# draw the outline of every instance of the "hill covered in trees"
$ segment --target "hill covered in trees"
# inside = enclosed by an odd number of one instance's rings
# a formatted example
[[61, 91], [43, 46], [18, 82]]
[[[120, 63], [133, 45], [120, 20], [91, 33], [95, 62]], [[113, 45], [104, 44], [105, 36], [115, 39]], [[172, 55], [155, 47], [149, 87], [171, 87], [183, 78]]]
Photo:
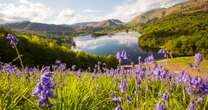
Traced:
[[[101, 30], [107, 28], [111, 28], [123, 25], [123, 22], [119, 21], [121, 20], [113, 19], [110, 19], [101, 21], [93, 22], [88, 22], [78, 23], [70, 25], [64, 25], [66, 24], [60, 25], [50, 24], [38, 23], [27, 21], [11, 23], [7, 23], [3, 24], [0, 23], [0, 27], [7, 28], [5, 29], [10, 29], [16, 31], [23, 32], [27, 32], [39, 35], [50, 37], [68, 36], [76, 36], [82, 34], [89, 34], [93, 32]], [[0, 21], [1, 23], [1, 19]]]
[[206, 58], [208, 55], [208, 0], [186, 0], [188, 1], [173, 6], [168, 8], [165, 8], [155, 9], [142, 14], [136, 17], [131, 21], [128, 24], [129, 29], [140, 32], [141, 34], [138, 39], [138, 42], [141, 47], [146, 50], [157, 50], [161, 48], [168, 50], [173, 56], [187, 56], [194, 55], [195, 52], [201, 52]]
[[98, 62], [105, 63], [107, 67], [115, 67], [118, 63], [115, 57], [113, 56], [98, 56], [89, 54], [82, 52], [76, 52], [72, 51], [68, 45], [60, 44], [57, 43], [57, 40], [47, 38], [32, 34], [28, 34], [21, 32], [14, 32], [1, 28], [0, 31], [0, 60], [5, 63], [10, 63], [19, 65], [19, 61], [13, 61], [17, 56], [15, 49], [11, 48], [6, 38], [7, 34], [10, 33], [16, 35], [19, 40], [18, 44], [17, 46], [22, 56], [23, 62], [25, 66], [35, 66], [39, 65], [40, 66], [45, 65], [54, 64], [56, 60], [60, 60], [64, 62], [69, 66], [76, 65], [81, 68], [86, 68], [90, 67], [93, 68]]
[[143, 26], [142, 35], [139, 39], [138, 41], [141, 47], [146, 48], [151, 48], [155, 49], [160, 48], [164, 48], [170, 52], [174, 56], [183, 56], [192, 55], [196, 52], [200, 52], [204, 54], [203, 55], [207, 56], [208, 54], [208, 13], [206, 12], [193, 12], [195, 13], [185, 14], [177, 14], [165, 17], [158, 20], [155, 20], [146, 24]]

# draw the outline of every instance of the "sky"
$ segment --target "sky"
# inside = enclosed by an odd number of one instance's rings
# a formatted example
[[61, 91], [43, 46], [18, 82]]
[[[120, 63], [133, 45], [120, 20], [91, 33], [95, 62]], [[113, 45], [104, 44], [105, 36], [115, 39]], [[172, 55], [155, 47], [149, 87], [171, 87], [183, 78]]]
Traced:
[[153, 9], [160, 8], [165, 8], [185, 1], [187, 0], [0, 0], [0, 21], [9, 22], [16, 22], [27, 21], [44, 23], [53, 24], [72, 24], [82, 22], [99, 21], [109, 19], [118, 19], [124, 22], [128, 22], [129, 21], [140, 14]]

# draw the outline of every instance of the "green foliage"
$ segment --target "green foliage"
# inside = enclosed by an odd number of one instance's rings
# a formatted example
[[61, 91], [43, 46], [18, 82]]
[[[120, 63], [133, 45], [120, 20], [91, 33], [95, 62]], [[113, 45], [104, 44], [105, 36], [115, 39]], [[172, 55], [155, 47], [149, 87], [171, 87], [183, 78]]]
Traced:
[[102, 32], [96, 32], [92, 33], [92, 36], [95, 37], [103, 36], [108, 35], [108, 33]]
[[[17, 57], [15, 50], [10, 47], [8, 42], [6, 38], [7, 34], [8, 33], [12, 33], [16, 35], [19, 40], [18, 48], [23, 57], [22, 57], [24, 65], [27, 66], [47, 65], [54, 64], [55, 60], [60, 60], [63, 62], [67, 63], [68, 66], [77, 65], [79, 66], [77, 67], [87, 68], [88, 66], [90, 67], [94, 67], [94, 66], [98, 61], [103, 62], [105, 62], [108, 67], [115, 67], [118, 63], [118, 62], [115, 57], [111, 56], [110, 58], [106, 56], [101, 56], [101, 57], [94, 55], [87, 54], [83, 52], [76, 52], [72, 51], [68, 45], [56, 44], [57, 40], [49, 39], [32, 34], [18, 33], [16, 33], [2, 29], [0, 31], [0, 61], [7, 63], [11, 62], [13, 63], [19, 65], [18, 61], [13, 62], [11, 61]], [[114, 60], [113, 64], [110, 60]]]
[[181, 56], [192, 55], [196, 52], [202, 52], [204, 56], [208, 55], [208, 26], [208, 13], [206, 12], [196, 12], [198, 13], [187, 14], [183, 15], [183, 14], [174, 15], [170, 16], [148, 23], [143, 26], [142, 36], [138, 39], [139, 45], [143, 48], [164, 48], [166, 49], [175, 56]]
[[[122, 100], [120, 104], [122, 105], [123, 109], [128, 110], [155, 110], [157, 102], [163, 102], [167, 110], [183, 110], [187, 109], [189, 105], [196, 97], [190, 95], [185, 92], [186, 87], [184, 83], [179, 86], [175, 83], [172, 83], [168, 80], [164, 80], [154, 79], [150, 82], [148, 82], [147, 76], [141, 84], [140, 89], [137, 89], [136, 76], [134, 75], [127, 79], [127, 88], [125, 93], [120, 93], [120, 83], [125, 78], [120, 75], [117, 75], [113, 77], [103, 74], [99, 74], [95, 75], [95, 80], [92, 79], [91, 74], [87, 73], [83, 73], [80, 80], [73, 72], [69, 71], [65, 72], [61, 72], [55, 71], [55, 75], [53, 81], [58, 82], [54, 89], [54, 93], [57, 97], [56, 99], [52, 99], [49, 101], [55, 105], [47, 109], [54, 110], [111, 110], [115, 108], [119, 103], [112, 102], [112, 98], [116, 96], [121, 96]], [[41, 74], [39, 70], [33, 75], [31, 75], [30, 80], [26, 79], [25, 74], [19, 77], [12, 73], [10, 76], [5, 75], [8, 73], [0, 73], [0, 109], [11, 109], [42, 110], [46, 110], [46, 107], [42, 107], [37, 104], [38, 97], [32, 97], [31, 94], [36, 85], [39, 81]], [[196, 110], [205, 110], [208, 103], [208, 96], [205, 96], [203, 104], [196, 104]], [[162, 100], [162, 94], [167, 92], [170, 99], [166, 101]], [[132, 103], [128, 103], [126, 98], [127, 94], [132, 99]]]

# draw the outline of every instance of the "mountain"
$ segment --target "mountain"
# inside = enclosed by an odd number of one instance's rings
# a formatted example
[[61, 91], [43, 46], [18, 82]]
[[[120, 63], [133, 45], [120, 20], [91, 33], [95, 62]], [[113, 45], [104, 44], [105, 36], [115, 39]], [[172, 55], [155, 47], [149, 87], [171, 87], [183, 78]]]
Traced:
[[101, 28], [114, 26], [118, 26], [123, 24], [124, 23], [119, 20], [115, 19], [108, 19], [110, 20], [106, 20], [98, 22], [89, 22], [79, 23], [71, 25], [70, 26], [70, 27], [78, 29], [90, 27], [97, 28]]
[[70, 35], [77, 32], [84, 31], [85, 29], [89, 30], [93, 30], [98, 28], [102, 28], [109, 27], [118, 26], [123, 24], [120, 20], [112, 19], [108, 19], [110, 20], [106, 20], [98, 22], [88, 22], [80, 23], [69, 25], [60, 25], [50, 24], [36, 23], [27, 21], [14, 23], [9, 23], [1, 25], [1, 27], [2, 27], [13, 30], [18, 31], [30, 32], [33, 33], [41, 35], [49, 34], [64, 35]]
[[164, 8], [156, 9], [146, 12], [136, 17], [131, 21], [130, 22], [129, 24], [136, 24], [145, 23], [152, 20], [157, 19], [163, 18], [163, 17], [176, 14], [186, 14], [202, 11], [208, 11], [208, 0], [188, 0], [188, 1], [178, 4], [168, 8]]
[[[138, 40], [140, 47], [146, 50], [157, 50], [161, 48], [167, 50], [171, 55], [172, 56], [191, 56], [198, 52], [199, 52], [206, 58], [208, 58], [208, 23], [208, 0], [189, 0], [189, 1], [179, 4], [169, 8], [163, 9], [153, 10], [147, 13], [145, 13], [132, 20], [132, 26], [139, 27], [140, 27], [140, 31], [141, 35]], [[144, 19], [140, 20], [142, 15]]]

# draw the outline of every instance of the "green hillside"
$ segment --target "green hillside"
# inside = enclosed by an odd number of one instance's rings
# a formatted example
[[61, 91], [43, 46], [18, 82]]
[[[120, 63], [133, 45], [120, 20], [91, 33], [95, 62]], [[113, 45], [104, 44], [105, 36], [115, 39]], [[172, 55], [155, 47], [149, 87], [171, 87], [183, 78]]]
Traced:
[[208, 11], [208, 0], [188, 0], [188, 1], [178, 4], [168, 8], [162, 8], [151, 10], [140, 15], [136, 17], [131, 21], [130, 22], [129, 24], [134, 25], [146, 23], [152, 20], [155, 20], [160, 19], [164, 17], [176, 14], [186, 14], [198, 12], [203, 11]]
[[76, 52], [72, 51], [68, 45], [59, 44], [55, 43], [58, 41], [52, 39], [48, 39], [44, 37], [39, 36], [32, 34], [27, 34], [18, 32], [12, 32], [7, 30], [1, 29], [0, 30], [0, 60], [5, 63], [9, 63], [18, 64], [20, 63], [17, 61], [12, 62], [17, 56], [15, 49], [11, 48], [6, 38], [6, 37], [8, 33], [12, 33], [16, 35], [19, 40], [18, 48], [23, 56], [23, 61], [26, 67], [27, 66], [35, 66], [40, 65], [38, 66], [45, 65], [54, 64], [56, 60], [60, 60], [64, 62], [69, 66], [76, 65], [79, 67], [85, 68], [90, 67], [94, 67], [94, 65], [98, 63], [98, 61], [105, 63], [103, 62], [105, 62], [108, 67], [113, 67], [117, 65], [117, 60], [112, 56], [99, 57], [99, 56], [87, 54], [83, 52]]
[[139, 43], [141, 47], [146, 48], [150, 48], [155, 49], [160, 48], [164, 48], [166, 49], [175, 56], [183, 56], [192, 55], [196, 52], [200, 52], [204, 54], [204, 56], [208, 56], [208, 13], [206, 12], [195, 12], [197, 13], [185, 14], [181, 14], [165, 17], [159, 20], [153, 21], [144, 25], [143, 30], [142, 36], [140, 37], [139, 38]]

